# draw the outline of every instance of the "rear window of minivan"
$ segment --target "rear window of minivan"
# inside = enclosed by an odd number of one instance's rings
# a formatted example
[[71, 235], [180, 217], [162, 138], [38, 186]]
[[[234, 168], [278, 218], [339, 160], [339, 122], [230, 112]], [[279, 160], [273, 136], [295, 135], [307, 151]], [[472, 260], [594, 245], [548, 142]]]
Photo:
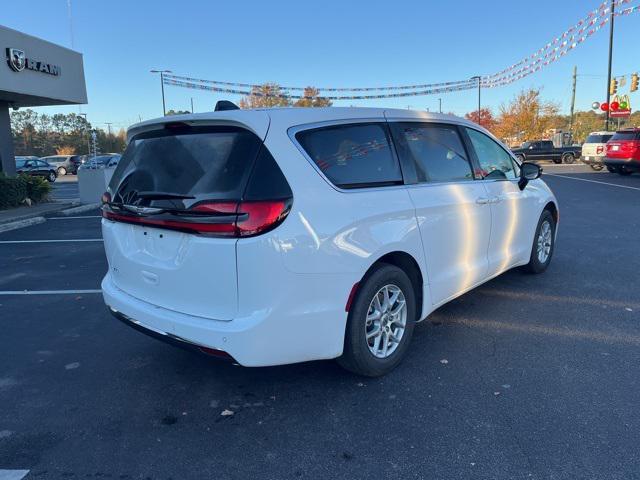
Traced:
[[153, 205], [171, 204], [178, 208], [186, 208], [202, 200], [241, 200], [250, 173], [262, 143], [256, 135], [242, 128], [230, 127], [186, 127], [171, 130], [164, 128], [136, 135], [129, 143], [113, 175], [109, 187], [115, 201], [129, 203], [136, 193], [144, 191], [162, 192], [193, 197], [193, 199], [169, 200], [155, 200]]
[[341, 188], [359, 188], [401, 184], [403, 180], [399, 164], [393, 152], [389, 135], [386, 125], [377, 123], [347, 124], [300, 131], [296, 135], [296, 139], [316, 165], [333, 184]]

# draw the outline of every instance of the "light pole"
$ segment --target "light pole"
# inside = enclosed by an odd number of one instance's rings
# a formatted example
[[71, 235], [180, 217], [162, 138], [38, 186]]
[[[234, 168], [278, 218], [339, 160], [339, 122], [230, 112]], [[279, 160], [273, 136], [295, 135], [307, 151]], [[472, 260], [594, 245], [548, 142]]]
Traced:
[[79, 115], [84, 117], [85, 121], [85, 132], [87, 135], [87, 142], [88, 150], [87, 154], [90, 155], [91, 149], [91, 144], [90, 135], [88, 134], [90, 129], [88, 128], [89, 124], [87, 118], [87, 113], [80, 113]]
[[[610, 105], [611, 85], [612, 58], [613, 48], [614, 20], [615, 16], [614, 15], [615, 0], [611, 0], [610, 11], [610, 28], [608, 58], [608, 71], [606, 89], [606, 101], [607, 105]], [[609, 131], [610, 115], [610, 107], [605, 112], [605, 131]]]
[[481, 77], [479, 76], [475, 76], [470, 78], [472, 79], [470, 80], [477, 80], [478, 84], [478, 123], [480, 126], [480, 120], [481, 100]]
[[442, 99], [440, 98], [438, 98], [439, 104], [439, 113], [442, 113]]
[[172, 71], [170, 70], [159, 70], [153, 69], [149, 72], [152, 73], [160, 73], [161, 86], [162, 98], [163, 112], [163, 116], [166, 116], [165, 95], [164, 92], [164, 74], [167, 73], [172, 73]]

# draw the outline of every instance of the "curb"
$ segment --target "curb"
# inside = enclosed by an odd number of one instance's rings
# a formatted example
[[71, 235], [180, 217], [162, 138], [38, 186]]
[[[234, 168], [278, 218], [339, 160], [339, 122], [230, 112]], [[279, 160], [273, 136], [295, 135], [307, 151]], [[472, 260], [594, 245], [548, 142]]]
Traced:
[[95, 203], [96, 204], [88, 204], [75, 207], [63, 210], [59, 212], [61, 215], [68, 216], [73, 215], [77, 213], [83, 213], [89, 211], [94, 210], [99, 208], [99, 204]]
[[13, 230], [30, 226], [43, 223], [47, 220], [42, 216], [37, 216], [31, 218], [0, 224], [0, 233], [2, 233]]

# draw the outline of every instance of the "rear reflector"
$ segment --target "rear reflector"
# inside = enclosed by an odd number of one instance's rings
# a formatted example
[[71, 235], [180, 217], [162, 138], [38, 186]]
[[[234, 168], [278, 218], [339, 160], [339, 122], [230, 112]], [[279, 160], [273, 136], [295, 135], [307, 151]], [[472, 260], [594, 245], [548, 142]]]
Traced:
[[203, 347], [201, 346], [197, 348], [203, 353], [216, 357], [230, 360], [234, 360], [233, 359], [227, 352], [207, 347]]
[[349, 294], [345, 308], [345, 312], [349, 312], [354, 299], [359, 285], [359, 281], [353, 285], [353, 286]]

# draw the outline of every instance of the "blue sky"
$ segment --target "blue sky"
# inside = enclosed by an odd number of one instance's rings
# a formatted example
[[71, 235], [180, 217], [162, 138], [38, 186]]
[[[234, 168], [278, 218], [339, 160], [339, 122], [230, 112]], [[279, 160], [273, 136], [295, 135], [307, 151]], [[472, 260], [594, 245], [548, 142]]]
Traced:
[[[130, 0], [71, 0], [75, 49], [84, 54], [89, 104], [81, 107], [95, 126], [104, 128], [103, 122], [113, 122], [116, 128], [161, 115], [160, 81], [148, 71], [159, 67], [200, 78], [251, 83], [270, 81], [291, 85], [366, 86], [427, 83], [463, 79], [473, 75], [494, 73], [530, 54], [598, 6], [599, 0], [477, 1], [333, 1], [313, 2], [289, 1], [253, 2]], [[495, 110], [522, 88], [542, 87], [544, 98], [558, 102], [564, 112], [569, 110], [572, 68], [578, 65], [577, 109], [588, 109], [593, 101], [603, 101], [606, 93], [608, 26], [555, 64], [512, 85], [483, 92], [483, 104]], [[71, 46], [67, 0], [21, 0], [16, 8], [3, 8], [2, 24], [65, 46]], [[432, 96], [360, 101], [340, 101], [336, 105], [380, 106], [438, 110], [438, 97], [442, 97], [443, 110], [461, 115], [476, 108], [476, 92], [465, 91]], [[617, 19], [613, 71], [615, 76], [640, 70], [640, 57], [637, 44], [640, 13]], [[192, 96], [196, 111], [210, 111], [218, 99], [240, 100], [235, 96], [166, 87], [167, 108], [188, 109]], [[78, 112], [78, 107], [48, 107], [37, 109], [45, 112]], [[632, 95], [631, 104], [640, 104], [640, 92]]]

